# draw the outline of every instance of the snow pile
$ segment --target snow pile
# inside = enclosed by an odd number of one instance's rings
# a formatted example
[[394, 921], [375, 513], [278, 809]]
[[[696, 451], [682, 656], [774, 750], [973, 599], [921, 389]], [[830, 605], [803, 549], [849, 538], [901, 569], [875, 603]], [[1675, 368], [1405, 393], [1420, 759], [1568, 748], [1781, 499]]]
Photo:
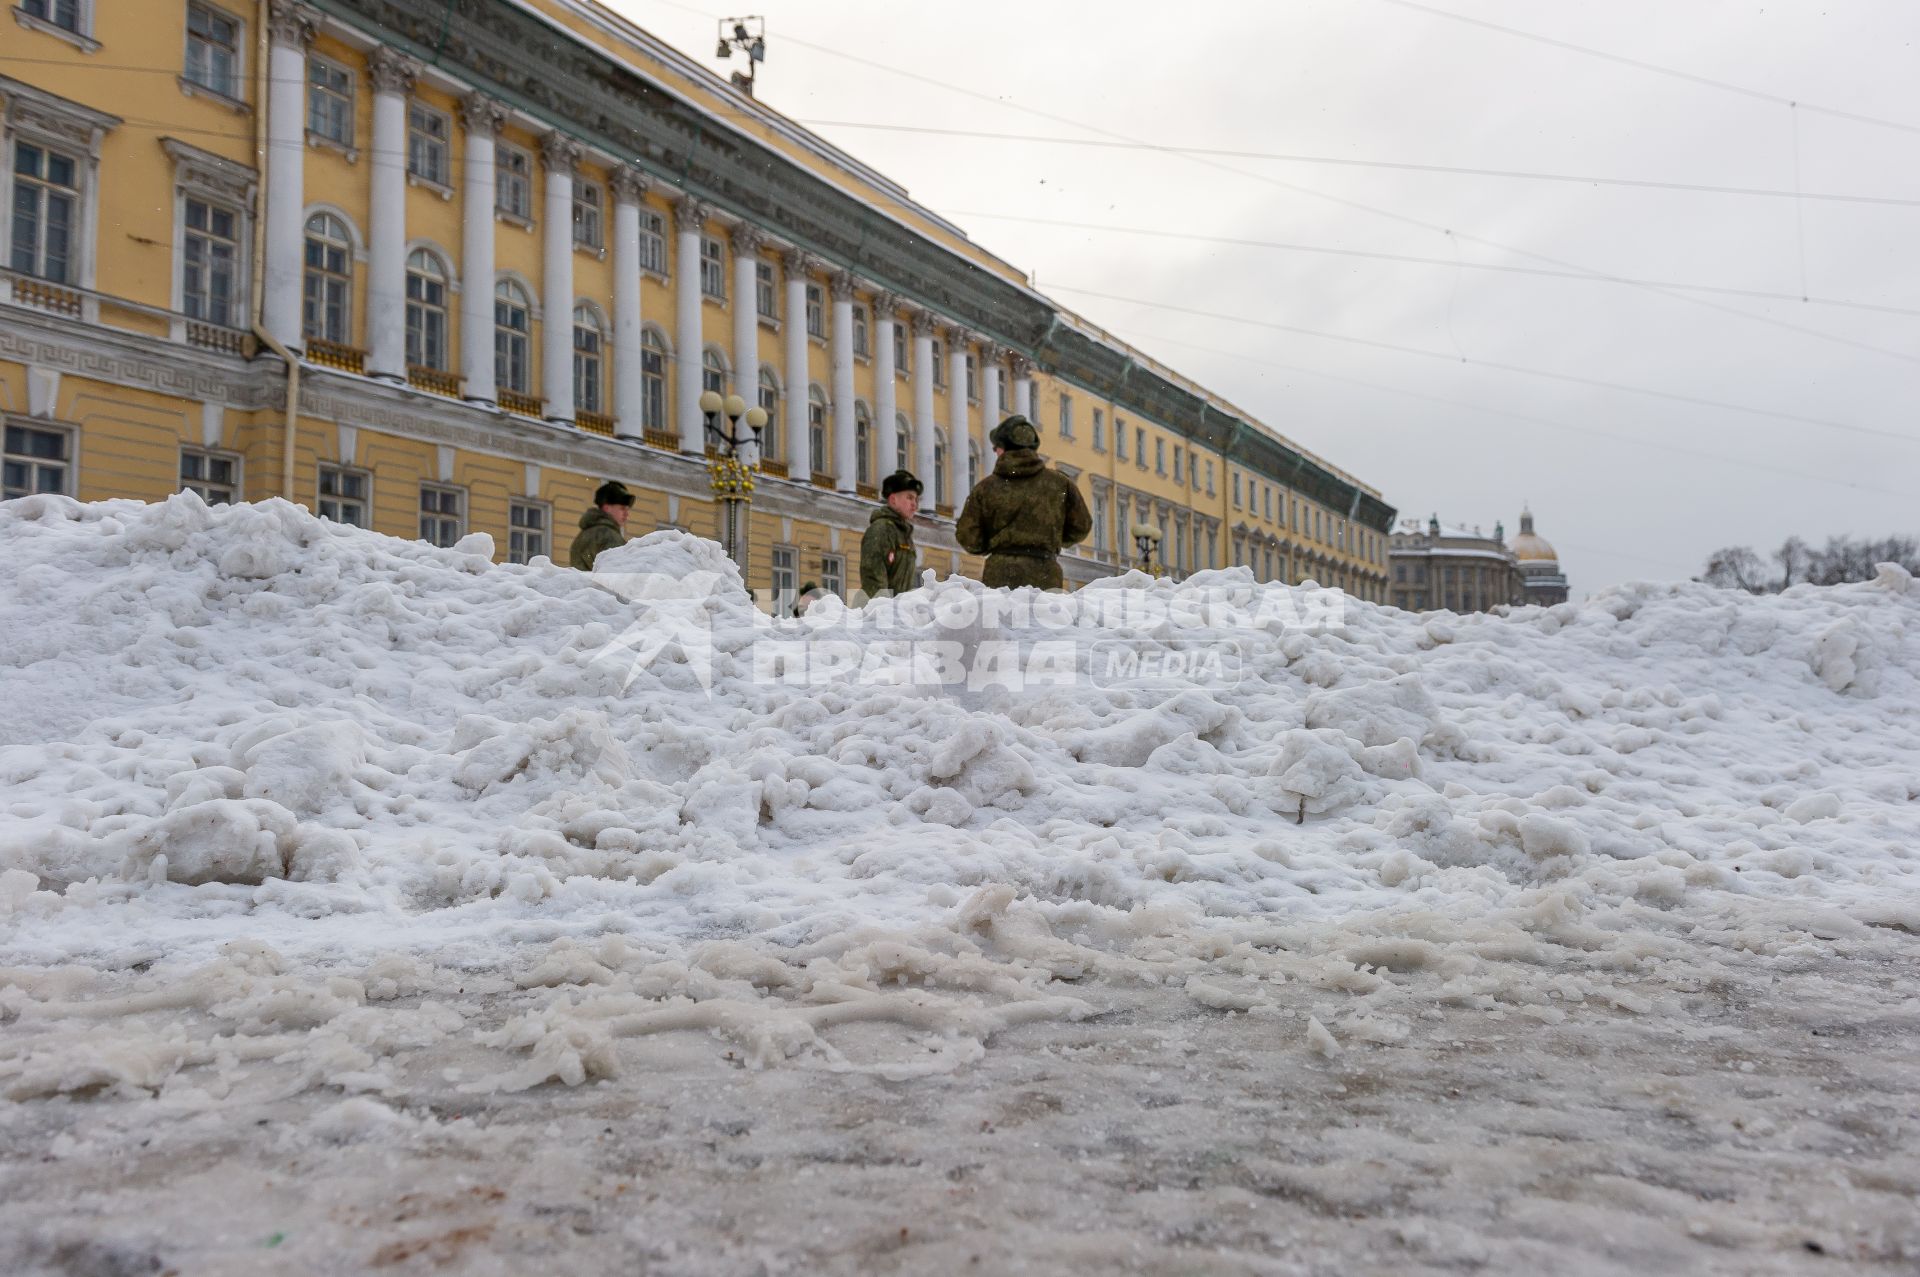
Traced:
[[[623, 1040], [692, 1028], [754, 1065], [793, 1060], [907, 1076], [962, 1067], [994, 1033], [1030, 1019], [1096, 1015], [1101, 981], [1169, 984], [1216, 1012], [1281, 1015], [1272, 989], [1301, 984], [1320, 999], [1298, 1032], [1321, 1055], [1404, 1042], [1435, 1004], [1553, 1019], [1574, 1001], [1640, 1010], [1634, 984], [1686, 940], [1775, 955], [1809, 944], [1873, 945], [1919, 929], [1920, 588], [1895, 568], [1873, 583], [1750, 598], [1691, 585], [1621, 587], [1586, 603], [1493, 616], [1419, 616], [1214, 571], [1181, 586], [1132, 576], [1091, 586], [1081, 605], [1132, 600], [1145, 619], [1059, 628], [1042, 603], [1008, 620], [971, 581], [931, 583], [907, 607], [818, 605], [803, 623], [766, 621], [716, 546], [667, 531], [603, 555], [601, 572], [491, 565], [479, 543], [441, 550], [325, 523], [282, 501], [212, 510], [188, 493], [154, 505], [38, 497], [0, 504], [0, 655], [8, 712], [0, 721], [1, 1094], [17, 1099], [102, 1088], [215, 1100], [257, 1061], [348, 1092], [389, 1090], [406, 1064], [460, 1044], [490, 1061], [460, 1085], [488, 1091], [618, 1076]], [[917, 680], [935, 638], [970, 656], [1066, 634], [1069, 678], [1013, 691], [989, 678], [942, 688]], [[1233, 679], [1100, 683], [1090, 655], [1111, 642], [1152, 653], [1231, 645]], [[833, 1042], [854, 1021], [889, 1023], [925, 1046], [915, 1059], [851, 1060]], [[769, 643], [827, 652], [798, 680], [771, 671]], [[1210, 620], [1202, 596], [1225, 589], [1245, 600], [1231, 625]], [[378, 1125], [379, 1108], [338, 1109], [340, 1139]]]

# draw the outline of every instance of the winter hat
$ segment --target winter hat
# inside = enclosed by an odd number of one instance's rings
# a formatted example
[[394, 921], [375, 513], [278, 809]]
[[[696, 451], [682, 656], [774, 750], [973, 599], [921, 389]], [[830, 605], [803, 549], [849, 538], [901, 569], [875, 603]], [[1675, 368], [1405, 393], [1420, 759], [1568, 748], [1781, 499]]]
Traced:
[[592, 503], [597, 507], [609, 504], [632, 506], [636, 500], [634, 494], [618, 481], [607, 481], [596, 490]]
[[924, 493], [924, 485], [909, 471], [901, 469], [883, 479], [881, 489], [883, 499], [898, 492], [909, 491], [919, 494]]
[[1016, 415], [1006, 418], [990, 432], [990, 444], [1005, 451], [1021, 449], [1037, 449], [1040, 441], [1037, 431], [1024, 416]]

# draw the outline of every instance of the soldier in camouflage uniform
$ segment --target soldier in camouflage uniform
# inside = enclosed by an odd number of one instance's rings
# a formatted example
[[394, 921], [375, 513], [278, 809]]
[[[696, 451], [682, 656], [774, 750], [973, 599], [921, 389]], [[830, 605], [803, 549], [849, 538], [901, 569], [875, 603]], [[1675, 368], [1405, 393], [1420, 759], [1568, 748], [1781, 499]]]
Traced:
[[923, 484], [904, 468], [882, 480], [883, 508], [874, 512], [862, 539], [860, 562], [860, 588], [870, 598], [903, 593], [912, 589], [916, 582], [916, 555], [914, 547], [912, 518], [916, 515]]
[[1075, 484], [1057, 470], [1048, 468], [1038, 455], [1039, 433], [1024, 416], [1010, 416], [991, 432], [990, 439], [998, 459], [993, 472], [968, 495], [954, 531], [958, 542], [969, 553], [987, 555], [982, 581], [989, 587], [1064, 589], [1064, 577], [1057, 558], [1063, 547], [1083, 541], [1092, 531], [1092, 517]]
[[594, 507], [582, 515], [579, 521], [580, 531], [570, 546], [569, 563], [576, 569], [590, 572], [599, 553], [622, 544], [625, 540], [624, 527], [635, 499], [634, 494], [618, 481], [607, 481], [594, 494]]

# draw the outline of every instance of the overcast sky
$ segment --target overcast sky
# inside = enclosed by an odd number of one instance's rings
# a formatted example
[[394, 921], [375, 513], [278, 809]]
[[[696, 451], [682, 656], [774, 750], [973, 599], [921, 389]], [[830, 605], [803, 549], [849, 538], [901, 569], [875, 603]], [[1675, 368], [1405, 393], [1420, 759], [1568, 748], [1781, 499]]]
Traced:
[[[978, 0], [962, 5], [754, 0], [769, 29], [760, 97], [885, 172], [1053, 295], [1379, 488], [1402, 515], [1514, 529], [1525, 500], [1580, 594], [1625, 580], [1692, 576], [1718, 545], [1920, 531], [1920, 8], [1913, 0], [1607, 0], [1420, 0], [1425, 6], [1745, 88], [1748, 96], [1429, 14], [1396, 0], [1067, 4]], [[1903, 205], [1682, 191], [856, 128], [858, 123], [1484, 169], [1916, 201]], [[613, 0], [617, 9], [712, 67], [718, 9], [673, 0]], [[1476, 269], [1473, 263], [1782, 294], [1786, 301]], [[1761, 410], [1752, 412], [1649, 396], [1594, 381]], [[1424, 264], [1307, 250], [1340, 249], [1462, 263]], [[1800, 302], [1802, 296], [1912, 312]]]

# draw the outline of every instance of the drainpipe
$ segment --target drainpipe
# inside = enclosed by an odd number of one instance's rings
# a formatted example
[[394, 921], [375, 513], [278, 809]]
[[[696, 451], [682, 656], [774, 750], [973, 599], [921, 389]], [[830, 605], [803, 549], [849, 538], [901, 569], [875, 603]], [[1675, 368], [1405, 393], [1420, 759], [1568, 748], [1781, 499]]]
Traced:
[[[259, 282], [254, 289], [251, 330], [256, 342], [267, 347], [285, 362], [287, 371], [282, 439], [282, 466], [280, 496], [292, 503], [294, 492], [294, 463], [300, 387], [300, 366], [298, 358], [265, 330], [263, 323], [265, 224], [263, 192], [254, 219], [252, 271]], [[256, 87], [255, 134], [256, 168], [263, 183], [258, 189], [264, 192], [264, 178], [267, 171], [267, 109], [269, 93], [269, 0], [260, 0], [256, 13]]]

